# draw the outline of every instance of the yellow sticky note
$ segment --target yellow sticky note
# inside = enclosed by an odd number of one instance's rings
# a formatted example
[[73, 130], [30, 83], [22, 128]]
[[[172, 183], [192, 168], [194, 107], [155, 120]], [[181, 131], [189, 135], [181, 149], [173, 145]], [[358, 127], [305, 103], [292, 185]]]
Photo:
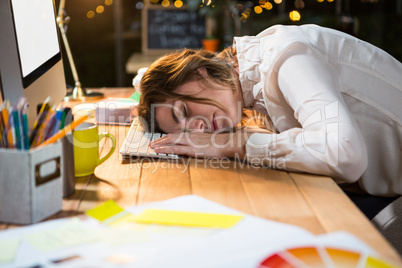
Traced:
[[3, 263], [12, 262], [14, 259], [17, 253], [18, 248], [20, 243], [20, 239], [18, 238], [12, 238], [6, 240], [0, 241], [0, 265]]
[[135, 221], [139, 223], [152, 223], [170, 225], [176, 225], [198, 227], [207, 227], [228, 228], [233, 226], [244, 217], [240, 215], [228, 215], [222, 214], [202, 213], [194, 212], [176, 211], [164, 210], [152, 209], [148, 209], [135, 217]]
[[86, 214], [100, 221], [103, 221], [125, 210], [118, 205], [112, 200], [109, 200], [104, 203], [94, 208], [87, 211], [86, 210]]
[[365, 268], [394, 268], [398, 267], [390, 263], [387, 263], [383, 260], [376, 258], [372, 256], [368, 256], [366, 260]]

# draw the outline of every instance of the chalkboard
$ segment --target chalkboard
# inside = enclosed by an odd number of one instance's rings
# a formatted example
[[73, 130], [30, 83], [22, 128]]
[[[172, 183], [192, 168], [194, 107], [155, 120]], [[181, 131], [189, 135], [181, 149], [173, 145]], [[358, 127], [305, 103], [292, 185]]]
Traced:
[[143, 21], [146, 25], [143, 29], [143, 52], [153, 52], [151, 51], [162, 52], [186, 48], [201, 48], [202, 46], [201, 40], [205, 37], [205, 18], [199, 16], [198, 13], [189, 11], [187, 9], [169, 8], [155, 8], [151, 7], [145, 8], [145, 22], [143, 17]]

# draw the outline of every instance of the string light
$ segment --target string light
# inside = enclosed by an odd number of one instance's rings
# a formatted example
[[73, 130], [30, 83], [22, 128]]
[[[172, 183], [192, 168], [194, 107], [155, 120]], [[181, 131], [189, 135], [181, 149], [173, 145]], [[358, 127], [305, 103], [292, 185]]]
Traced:
[[87, 18], [90, 19], [94, 18], [95, 14], [95, 12], [93, 11], [88, 11], [87, 14]]
[[264, 6], [265, 9], [270, 10], [274, 7], [273, 6], [272, 3], [268, 2], [266, 2]]
[[295, 7], [298, 9], [303, 9], [305, 5], [304, 1], [302, 0], [295, 0]]
[[112, 5], [113, 4], [113, 0], [105, 0], [105, 5], [108, 6]]
[[257, 14], [261, 14], [263, 10], [260, 6], [255, 6], [254, 8], [254, 12]]
[[289, 18], [293, 21], [299, 21], [301, 18], [301, 16], [299, 12], [295, 10], [291, 11], [289, 14]]
[[174, 2], [174, 6], [177, 8], [181, 8], [183, 6], [183, 2], [181, 0], [177, 0]]
[[161, 4], [162, 6], [166, 8], [167, 7], [170, 5], [170, 1], [168, 0], [163, 0]]
[[96, 8], [96, 12], [99, 14], [103, 13], [104, 11], [104, 7], [101, 5], [100, 5]]

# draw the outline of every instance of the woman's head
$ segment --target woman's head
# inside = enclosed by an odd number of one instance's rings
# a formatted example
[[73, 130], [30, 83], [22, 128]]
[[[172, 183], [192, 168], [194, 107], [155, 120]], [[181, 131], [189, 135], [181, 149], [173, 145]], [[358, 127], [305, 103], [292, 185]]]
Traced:
[[[154, 62], [148, 69], [141, 81], [141, 98], [138, 110], [140, 117], [144, 120], [151, 131], [171, 132], [190, 128], [202, 119], [206, 130], [216, 130], [217, 117], [227, 114], [229, 118], [224, 120], [238, 120], [233, 114], [233, 101], [228, 101], [232, 97], [237, 99], [240, 91], [233, 61], [234, 53], [229, 49], [218, 55], [204, 50], [196, 51], [187, 49], [181, 52], [167, 55]], [[199, 113], [199, 109], [207, 109], [209, 113], [203, 112]], [[175, 127], [170, 127], [170, 123], [176, 123]], [[223, 127], [230, 126], [226, 122]], [[232, 125], [238, 123], [232, 121]]]

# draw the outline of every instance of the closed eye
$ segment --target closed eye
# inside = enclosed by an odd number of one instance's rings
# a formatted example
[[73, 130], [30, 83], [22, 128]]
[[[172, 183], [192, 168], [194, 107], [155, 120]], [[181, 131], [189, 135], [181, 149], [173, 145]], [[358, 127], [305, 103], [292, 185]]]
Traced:
[[184, 102], [183, 104], [183, 109], [184, 119], [188, 118], [188, 110], [186, 105], [185, 104]]
[[177, 124], [180, 124], [180, 121], [184, 121], [188, 116], [188, 112], [186, 104], [178, 100], [174, 102], [172, 106], [171, 113], [174, 120]]

